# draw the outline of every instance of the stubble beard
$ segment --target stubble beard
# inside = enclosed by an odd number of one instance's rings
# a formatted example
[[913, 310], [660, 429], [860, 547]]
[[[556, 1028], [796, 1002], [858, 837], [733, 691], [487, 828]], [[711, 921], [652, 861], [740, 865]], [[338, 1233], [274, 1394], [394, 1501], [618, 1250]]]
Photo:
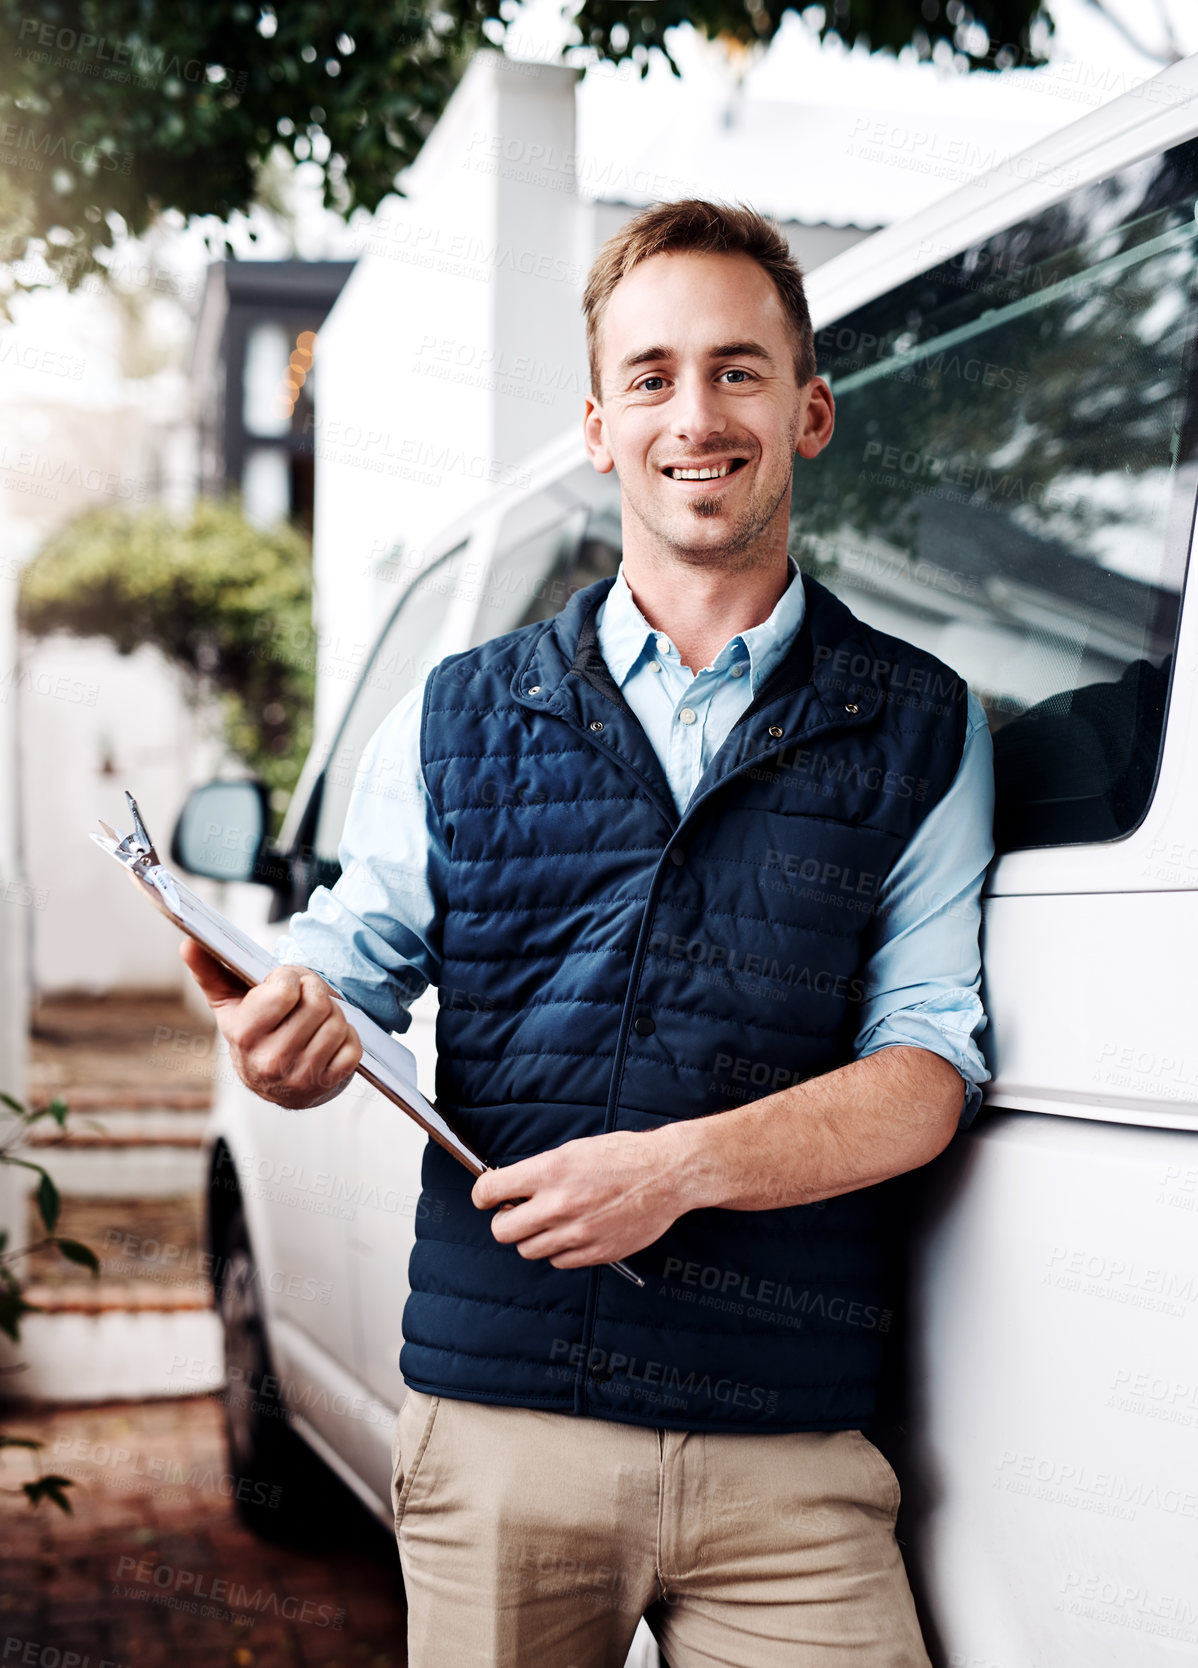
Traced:
[[[787, 472], [768, 507], [763, 510], [751, 500], [736, 523], [728, 529], [727, 537], [717, 545], [689, 543], [675, 531], [666, 518], [648, 518], [633, 505], [633, 510], [643, 527], [678, 560], [693, 566], [706, 568], [721, 567], [734, 571], [753, 566], [754, 547], [772, 523], [789, 495], [791, 480]], [[684, 506], [699, 523], [719, 515], [723, 507], [720, 498], [692, 498]]]

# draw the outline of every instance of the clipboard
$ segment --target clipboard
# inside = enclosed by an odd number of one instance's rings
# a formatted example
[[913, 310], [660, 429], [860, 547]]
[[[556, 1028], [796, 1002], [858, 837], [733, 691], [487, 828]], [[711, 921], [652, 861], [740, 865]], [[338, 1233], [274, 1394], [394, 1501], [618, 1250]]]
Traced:
[[[269, 953], [203, 900], [162, 865], [133, 797], [126, 789], [125, 796], [134, 825], [132, 834], [123, 834], [100, 821], [101, 832], [89, 836], [121, 865], [135, 887], [175, 926], [197, 942], [227, 970], [250, 988], [262, 982], [276, 965]], [[346, 1000], [330, 984], [335, 1000], [362, 1043], [362, 1058], [355, 1070], [477, 1177], [492, 1167], [465, 1142], [418, 1089], [415, 1055], [361, 1010]], [[645, 1281], [622, 1261], [608, 1264], [640, 1288]]]

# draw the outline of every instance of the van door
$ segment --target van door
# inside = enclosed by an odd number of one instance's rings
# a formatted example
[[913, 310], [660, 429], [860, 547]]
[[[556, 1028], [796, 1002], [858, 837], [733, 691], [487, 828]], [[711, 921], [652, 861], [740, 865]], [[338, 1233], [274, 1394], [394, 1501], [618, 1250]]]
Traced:
[[[356, 1289], [362, 1248], [374, 1245], [382, 1223], [409, 1222], [418, 1190], [422, 1132], [358, 1078], [328, 1105], [294, 1113], [259, 1102], [256, 1124], [269, 1120], [272, 1137], [267, 1152], [274, 1180], [266, 1224], [280, 1283], [272, 1301], [272, 1347], [291, 1386], [291, 1403], [356, 1471], [380, 1431], [389, 1442], [394, 1401], [381, 1403], [361, 1397], [358, 1370], [361, 1343]], [[333, 885], [339, 872], [338, 847], [362, 749], [388, 712], [446, 650], [445, 634], [457, 597], [469, 583], [468, 546], [463, 542], [408, 586], [364, 665], [356, 666], [357, 683], [316, 778], [288, 856], [298, 889], [292, 907], [303, 909], [315, 884]], [[378, 1117], [380, 1109], [389, 1137], [379, 1151], [364, 1151], [359, 1135], [362, 1119]]]
[[1067, 194], [1053, 206], [971, 248], [930, 247], [928, 270], [820, 332], [816, 342], [838, 403], [834, 444], [795, 476], [794, 549], [866, 621], [933, 650], [966, 677], [987, 712], [995, 743], [998, 852], [984, 900], [984, 1046], [993, 1077], [982, 1114], [915, 1183], [902, 1426], [889, 1434], [905, 1495], [902, 1525], [934, 1661], [1001, 1665], [1164, 1664], [1198, 1643], [1193, 1430], [1198, 1424], [1197, 1312], [1198, 1084], [1192, 945], [1198, 932], [1198, 781], [1193, 767], [1198, 601], [1181, 610], [1198, 475], [1193, 383], [1198, 260], [1198, 146], [1192, 141]]
[[[436, 1208], [420, 1198], [420, 1175], [424, 1138], [420, 1130], [379, 1096], [364, 1097], [356, 1130], [357, 1168], [379, 1188], [383, 1207], [361, 1217], [351, 1242], [356, 1265], [357, 1373], [372, 1395], [397, 1406], [403, 1395], [398, 1361], [402, 1340], [401, 1322], [408, 1291], [408, 1263], [415, 1237], [416, 1213]], [[590, 581], [580, 570], [585, 513], [567, 497], [551, 488], [507, 512], [498, 529], [492, 561], [471, 583], [472, 613], [460, 620], [461, 638], [438, 641], [430, 665], [445, 654], [558, 611], [578, 583]], [[438, 1002], [469, 1002], [472, 993], [444, 989], [428, 993], [413, 1007], [413, 1025], [405, 1040], [416, 1054], [424, 1091], [431, 1096], [435, 1081], [435, 1019]], [[370, 1430], [361, 1469], [369, 1484], [386, 1499], [390, 1483], [390, 1431]]]

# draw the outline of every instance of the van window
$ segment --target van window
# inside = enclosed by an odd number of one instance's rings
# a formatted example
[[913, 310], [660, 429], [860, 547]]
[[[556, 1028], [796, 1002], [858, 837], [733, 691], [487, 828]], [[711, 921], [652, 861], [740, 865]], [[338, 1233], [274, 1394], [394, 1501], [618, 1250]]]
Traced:
[[576, 563], [584, 512], [572, 509], [562, 511], [536, 534], [516, 537], [496, 554], [482, 584], [478, 610], [472, 632], [472, 647], [521, 626], [559, 613], [571, 593], [568, 581]]
[[1055, 206], [963, 252], [928, 246], [929, 270], [817, 333], [817, 357], [838, 401], [835, 438], [817, 461], [796, 464], [791, 543], [797, 558], [868, 622], [929, 649], [966, 677], [986, 710], [995, 740], [998, 850], [1113, 839], [1133, 829], [1147, 809], [1158, 764], [1192, 520], [1198, 451], [1189, 391], [1194, 338], [1198, 143], [1192, 142], [1073, 193]]
[[[466, 541], [445, 555], [407, 589], [369, 658], [332, 748], [321, 779], [320, 800], [313, 843], [318, 859], [335, 861], [361, 756], [372, 735], [401, 697], [421, 681], [451, 647], [443, 641], [450, 602], [466, 579]], [[324, 884], [333, 884], [325, 873], [321, 877]]]

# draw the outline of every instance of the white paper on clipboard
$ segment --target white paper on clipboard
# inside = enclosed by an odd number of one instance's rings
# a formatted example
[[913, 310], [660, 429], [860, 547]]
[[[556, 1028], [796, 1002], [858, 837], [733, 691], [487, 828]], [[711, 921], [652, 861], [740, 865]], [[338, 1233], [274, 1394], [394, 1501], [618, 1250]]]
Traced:
[[[138, 889], [180, 929], [198, 942], [230, 971], [251, 986], [261, 983], [276, 965], [269, 953], [203, 900], [161, 864], [131, 795], [126, 793], [136, 830], [127, 836], [100, 823], [105, 832], [90, 837], [122, 865]], [[385, 1031], [364, 1012], [338, 995], [335, 999], [359, 1037], [364, 1052], [356, 1071], [396, 1104], [477, 1176], [489, 1166], [464, 1142], [422, 1094], [417, 1085], [415, 1058], [409, 1049]]]

